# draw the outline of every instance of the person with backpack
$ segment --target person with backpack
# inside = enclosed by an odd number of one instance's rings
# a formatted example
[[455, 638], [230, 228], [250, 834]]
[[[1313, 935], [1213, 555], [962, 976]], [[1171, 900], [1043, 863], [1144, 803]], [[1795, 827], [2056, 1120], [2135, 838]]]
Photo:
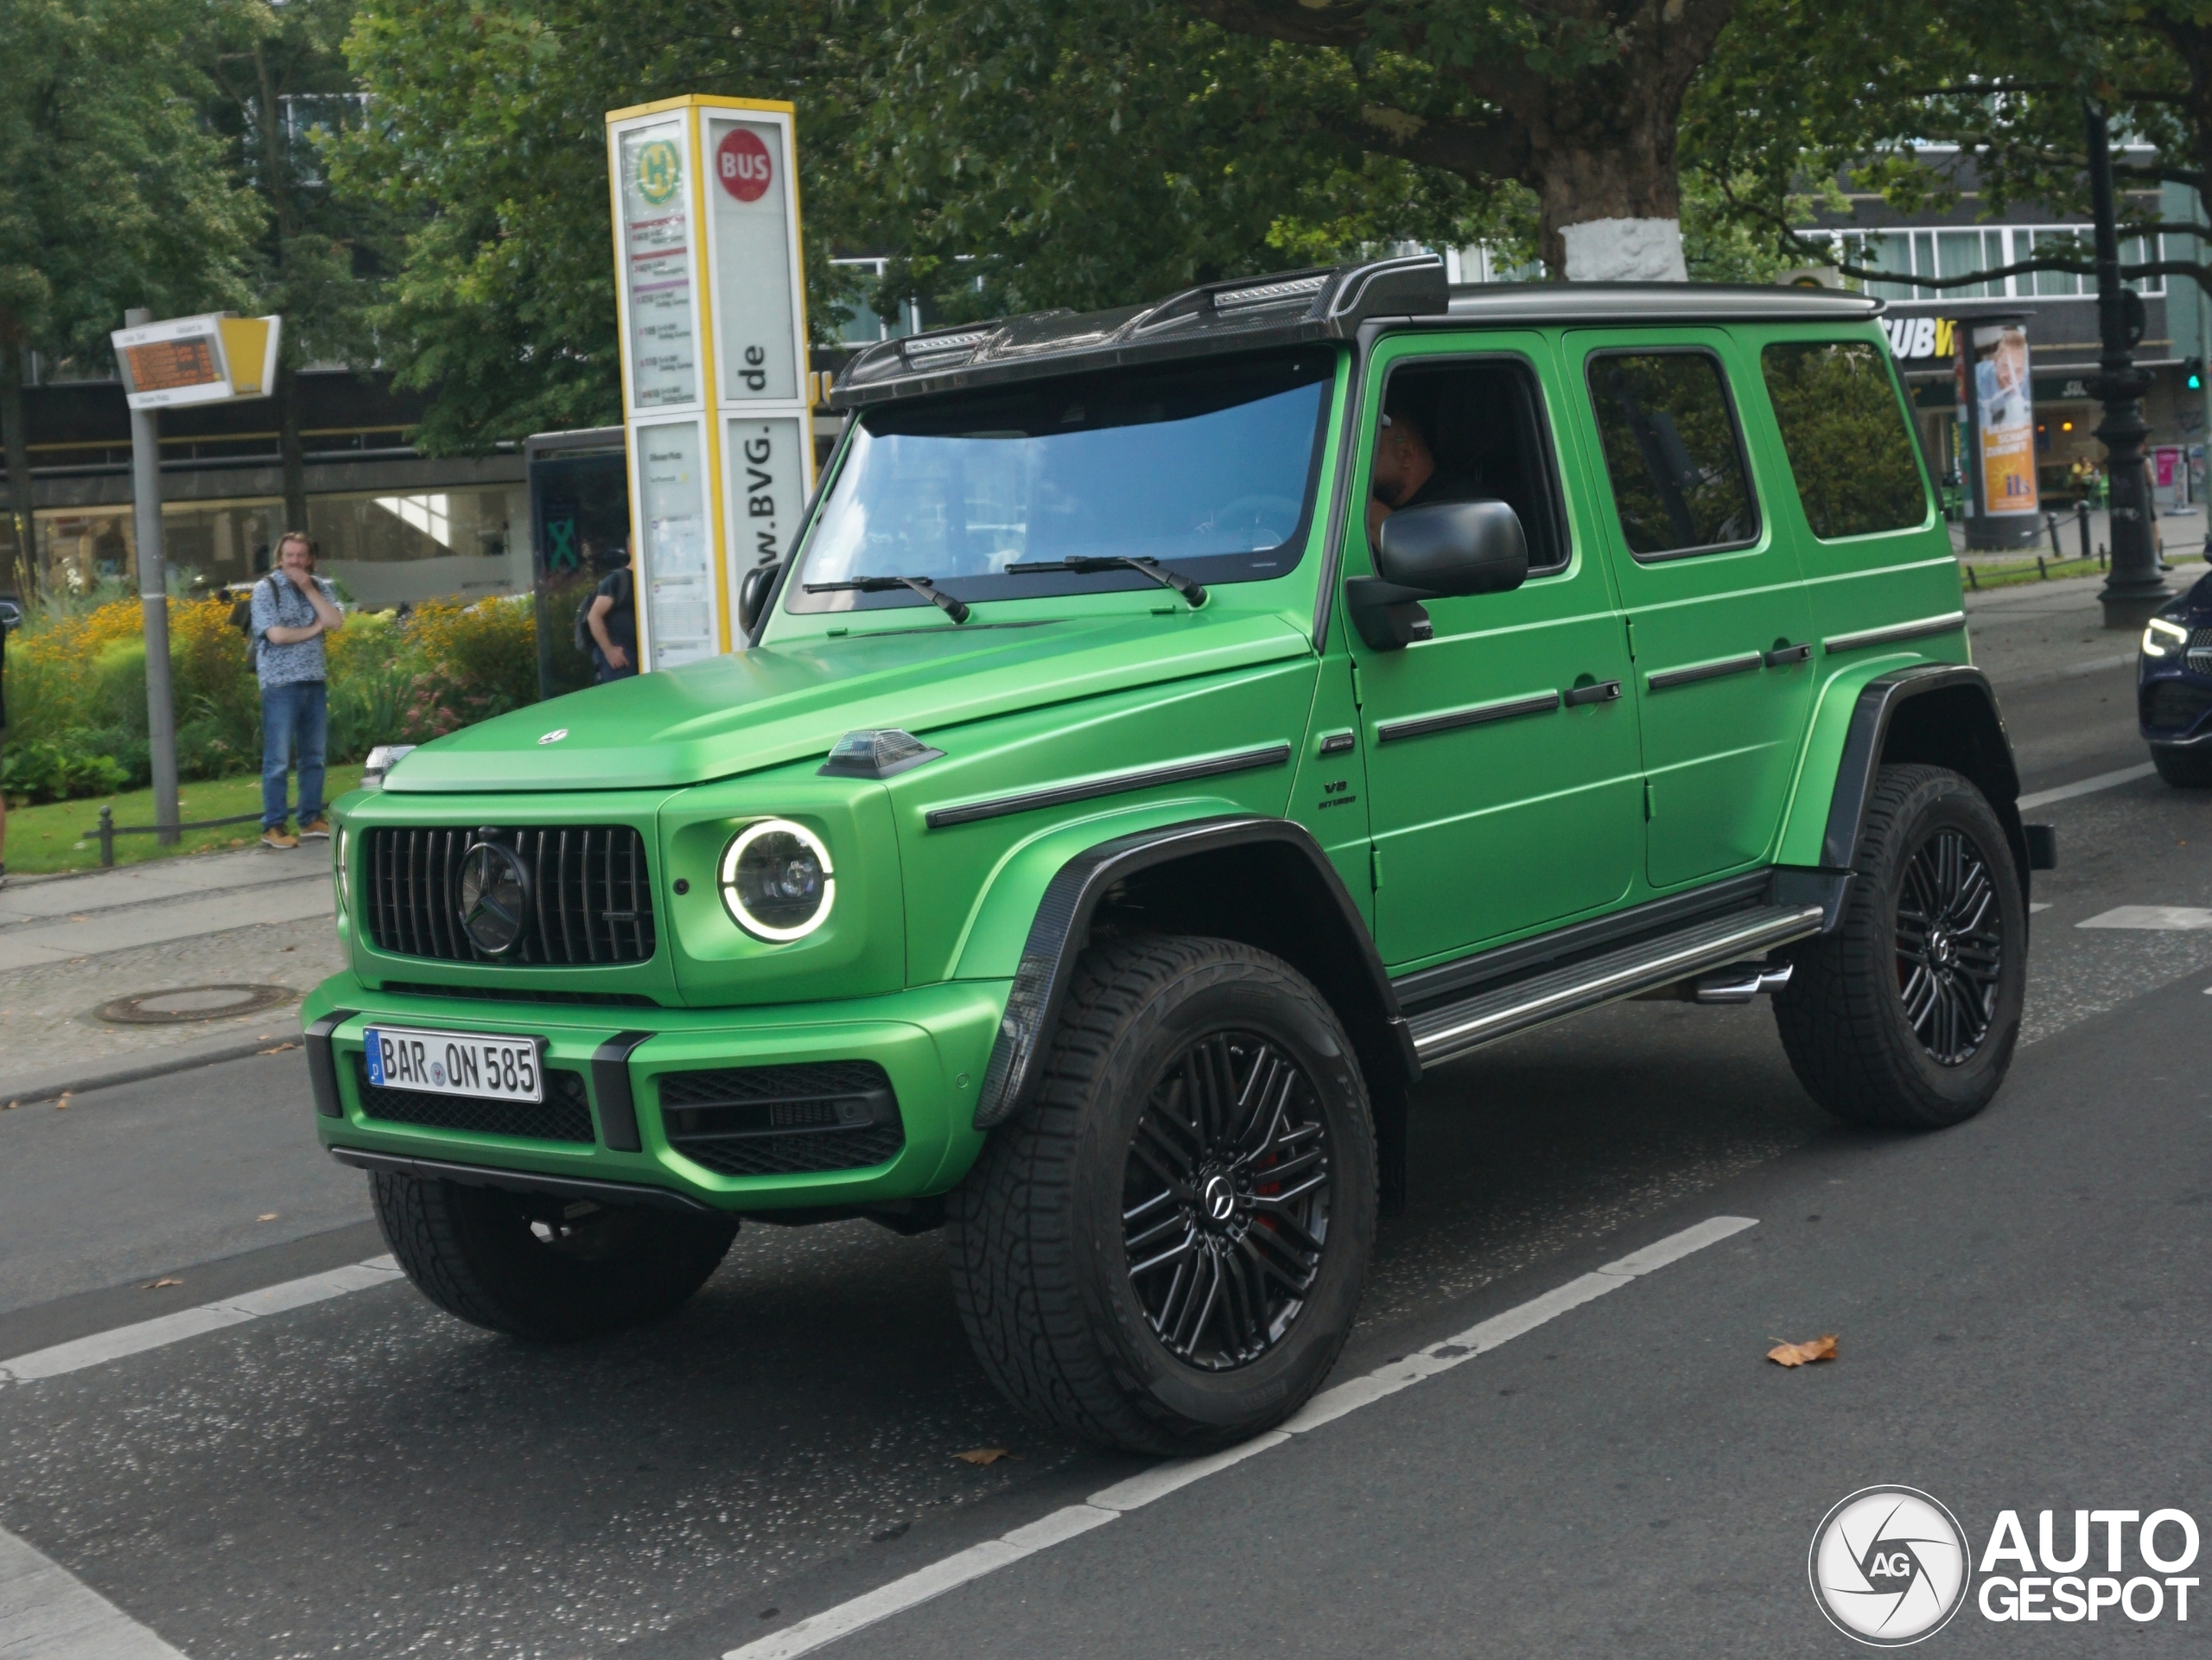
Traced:
[[626, 542], [602, 550], [600, 555], [600, 568], [606, 572], [593, 597], [577, 611], [576, 645], [592, 658], [595, 684], [602, 684], [638, 673], [635, 605], [631, 549]]
[[[315, 575], [315, 545], [306, 535], [292, 531], [280, 538], [276, 549], [277, 568], [255, 584], [251, 602], [249, 641], [261, 689], [264, 737], [262, 846], [278, 850], [296, 848], [302, 839], [327, 839], [331, 831], [322, 805], [327, 730], [327, 661], [323, 636], [344, 626], [333, 585]], [[299, 776], [299, 835], [287, 830], [287, 774], [296, 760]]]

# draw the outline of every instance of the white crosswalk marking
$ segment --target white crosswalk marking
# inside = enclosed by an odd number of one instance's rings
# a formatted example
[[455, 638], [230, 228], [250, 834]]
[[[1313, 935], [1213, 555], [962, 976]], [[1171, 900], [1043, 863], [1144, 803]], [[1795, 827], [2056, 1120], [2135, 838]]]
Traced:
[[0, 1660], [186, 1660], [184, 1656], [22, 1539], [0, 1528]]

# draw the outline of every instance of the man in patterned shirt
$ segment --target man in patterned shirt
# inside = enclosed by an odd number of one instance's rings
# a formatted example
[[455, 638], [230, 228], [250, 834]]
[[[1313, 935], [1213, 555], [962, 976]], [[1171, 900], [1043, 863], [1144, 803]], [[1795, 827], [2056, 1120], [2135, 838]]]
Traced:
[[[322, 809], [327, 726], [327, 663], [323, 636], [344, 626], [332, 584], [315, 575], [315, 548], [305, 534], [288, 531], [277, 544], [277, 569], [254, 585], [250, 629], [262, 695], [264, 739], [262, 846], [275, 849], [296, 849], [302, 837], [327, 839], [331, 830]], [[287, 830], [287, 776], [296, 759], [299, 775], [299, 835]]]

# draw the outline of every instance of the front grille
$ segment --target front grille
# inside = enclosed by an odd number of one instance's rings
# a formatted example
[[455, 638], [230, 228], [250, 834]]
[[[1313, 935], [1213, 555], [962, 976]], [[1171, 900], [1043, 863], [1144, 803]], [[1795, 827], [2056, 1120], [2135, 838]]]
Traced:
[[2189, 641], [2185, 658], [2186, 666], [2193, 672], [2212, 675], [2212, 628], [2199, 628], [2193, 633]]
[[875, 1062], [849, 1061], [665, 1073], [658, 1078], [663, 1128], [673, 1148], [721, 1175], [748, 1176], [861, 1168], [889, 1161], [904, 1147], [903, 1124], [887, 1075]]
[[365, 1056], [354, 1054], [354, 1078], [361, 1110], [369, 1118], [415, 1125], [559, 1142], [592, 1143], [595, 1137], [583, 1076], [574, 1071], [547, 1067], [544, 1074], [546, 1099], [540, 1103], [491, 1100], [374, 1085], [369, 1082]]
[[[655, 933], [650, 875], [643, 836], [626, 825], [512, 830], [376, 828], [368, 832], [365, 847], [362, 919], [376, 947], [391, 954], [444, 961], [539, 966], [575, 966], [645, 962], [655, 954]], [[467, 849], [480, 838], [499, 841], [515, 850], [531, 877], [531, 909], [524, 938], [512, 951], [495, 958], [477, 947], [460, 924], [460, 873]]]
[[2212, 690], [2173, 679], [2153, 682], [2145, 691], [2142, 708], [2142, 723], [2152, 728], [2185, 728], [2194, 723], [2212, 704]]

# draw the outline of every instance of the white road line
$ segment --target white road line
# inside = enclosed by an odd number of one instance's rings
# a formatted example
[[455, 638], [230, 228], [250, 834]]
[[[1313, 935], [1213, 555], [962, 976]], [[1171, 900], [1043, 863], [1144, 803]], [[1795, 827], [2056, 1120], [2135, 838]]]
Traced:
[[1755, 1218], [1716, 1217], [1664, 1238], [1437, 1344], [1318, 1395], [1280, 1428], [1208, 1457], [1162, 1464], [996, 1539], [983, 1542], [861, 1596], [726, 1653], [721, 1660], [791, 1660], [1113, 1520], [1122, 1515], [1249, 1459], [1522, 1335], [1590, 1301], [1754, 1225]]
[[30, 1545], [5, 1530], [0, 1530], [0, 1660], [185, 1660], [185, 1657]]
[[[213, 1331], [391, 1282], [400, 1275], [393, 1257], [385, 1256], [174, 1313], [0, 1361], [0, 1384], [26, 1383], [86, 1369]], [[9, 1651], [0, 1645], [0, 1657]]]
[[2025, 811], [2125, 785], [2152, 775], [2156, 770], [2153, 764], [2143, 764], [2098, 775], [2067, 785], [2020, 797], [2016, 805], [2019, 810]]
[[2178, 906], [2133, 905], [2114, 907], [2075, 924], [2077, 928], [2169, 931], [2190, 931], [2212, 928], [2212, 910]]

